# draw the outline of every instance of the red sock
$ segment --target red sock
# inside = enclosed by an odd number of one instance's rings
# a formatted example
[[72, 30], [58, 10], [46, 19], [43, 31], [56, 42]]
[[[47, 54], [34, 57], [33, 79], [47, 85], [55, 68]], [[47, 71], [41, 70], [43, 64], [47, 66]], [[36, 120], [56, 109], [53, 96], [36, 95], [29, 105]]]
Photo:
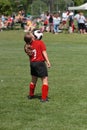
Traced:
[[45, 100], [48, 96], [48, 85], [43, 85], [42, 88], [42, 99]]
[[34, 96], [35, 85], [31, 82], [29, 86], [29, 91], [30, 89], [29, 94], [30, 96]]

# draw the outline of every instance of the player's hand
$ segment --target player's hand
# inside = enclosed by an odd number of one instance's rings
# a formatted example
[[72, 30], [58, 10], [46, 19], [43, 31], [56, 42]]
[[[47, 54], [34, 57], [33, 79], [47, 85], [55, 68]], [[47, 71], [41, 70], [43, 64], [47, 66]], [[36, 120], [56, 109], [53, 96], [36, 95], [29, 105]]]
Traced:
[[50, 62], [47, 62], [47, 67], [50, 68], [51, 66]]

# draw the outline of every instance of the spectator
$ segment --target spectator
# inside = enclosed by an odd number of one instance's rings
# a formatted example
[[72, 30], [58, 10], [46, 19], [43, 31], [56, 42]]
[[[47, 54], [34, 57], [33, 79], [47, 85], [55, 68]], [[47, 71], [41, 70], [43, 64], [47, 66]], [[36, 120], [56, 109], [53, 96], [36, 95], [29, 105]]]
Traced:
[[70, 10], [68, 19], [69, 23], [69, 33], [75, 32], [74, 31], [74, 13], [71, 11]]
[[2, 22], [4, 23], [5, 21], [5, 16], [3, 14], [1, 17]]
[[76, 20], [77, 24], [77, 31], [79, 31], [79, 20], [80, 12], [79, 12], [74, 16], [74, 20]]
[[64, 11], [62, 14], [62, 21], [61, 28], [66, 28], [67, 26], [67, 21], [69, 12], [68, 11]]
[[47, 17], [46, 17], [44, 21], [44, 31], [47, 31], [47, 28], [49, 24], [49, 21]]
[[34, 23], [35, 22], [28, 19], [27, 20], [26, 25], [24, 27], [24, 32], [32, 31], [36, 26], [36, 24]]
[[59, 27], [61, 20], [61, 16], [60, 18], [59, 14], [54, 14], [53, 21], [53, 29], [55, 34], [57, 34], [59, 31]]
[[85, 34], [86, 32], [86, 26], [85, 25], [86, 19], [82, 12], [80, 12], [78, 21], [79, 23], [79, 30], [82, 35], [82, 33]]
[[50, 14], [49, 21], [49, 31], [52, 32], [53, 32], [53, 16], [54, 15]]
[[7, 25], [8, 29], [9, 27], [13, 27], [14, 21], [12, 17], [10, 16], [8, 16], [7, 21]]
[[0, 18], [0, 31], [3, 31], [3, 29], [7, 29], [7, 25], [6, 21], [3, 22]]

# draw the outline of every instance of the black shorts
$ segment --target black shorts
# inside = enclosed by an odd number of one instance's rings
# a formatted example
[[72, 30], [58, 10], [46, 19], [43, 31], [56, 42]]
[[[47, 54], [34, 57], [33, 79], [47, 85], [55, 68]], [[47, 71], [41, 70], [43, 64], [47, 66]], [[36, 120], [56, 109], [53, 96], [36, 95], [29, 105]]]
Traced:
[[79, 29], [83, 29], [82, 30], [86, 29], [86, 27], [84, 23], [79, 23]]
[[40, 77], [44, 77], [48, 76], [47, 66], [46, 66], [45, 62], [41, 61], [43, 62], [32, 62], [30, 63], [31, 75], [33, 76]]

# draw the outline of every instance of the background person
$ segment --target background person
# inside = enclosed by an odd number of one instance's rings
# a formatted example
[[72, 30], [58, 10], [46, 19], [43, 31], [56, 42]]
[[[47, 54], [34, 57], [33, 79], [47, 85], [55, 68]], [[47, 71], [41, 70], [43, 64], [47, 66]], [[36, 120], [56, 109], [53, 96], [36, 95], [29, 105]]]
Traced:
[[82, 33], [85, 34], [86, 33], [86, 29], [85, 22], [86, 24], [86, 19], [82, 12], [80, 12], [78, 21], [79, 23], [79, 30], [82, 35]]
[[54, 34], [57, 34], [59, 31], [59, 26], [61, 21], [61, 17], [59, 16], [59, 12], [58, 14], [54, 14], [53, 21], [53, 26]]

